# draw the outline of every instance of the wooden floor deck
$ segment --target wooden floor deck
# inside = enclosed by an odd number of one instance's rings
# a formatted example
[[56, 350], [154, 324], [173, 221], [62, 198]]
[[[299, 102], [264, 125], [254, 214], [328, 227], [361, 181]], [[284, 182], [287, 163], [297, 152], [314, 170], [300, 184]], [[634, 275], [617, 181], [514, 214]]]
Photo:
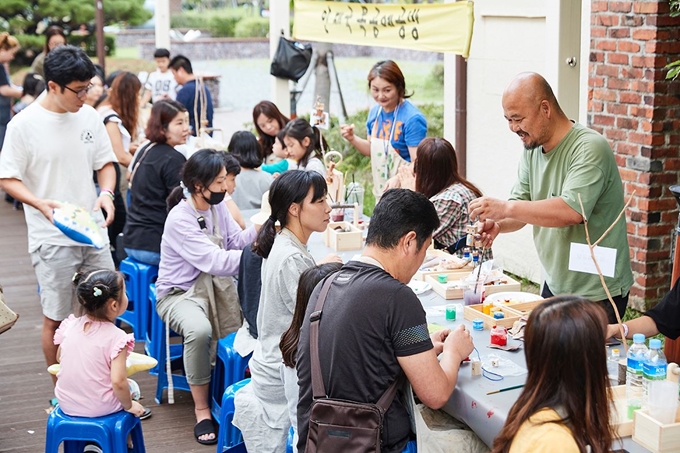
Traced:
[[[27, 233], [23, 211], [13, 211], [12, 205], [4, 201], [4, 192], [0, 192], [0, 278], [5, 294], [5, 300], [12, 309], [20, 314], [20, 318], [13, 328], [0, 336], [0, 452], [42, 452], [44, 448], [48, 401], [54, 396], [52, 382], [47, 372], [40, 342], [42, 314], [37, 291], [37, 283], [27, 250]], [[195, 441], [193, 435], [193, 404], [189, 393], [177, 391], [174, 405], [156, 405], [154, 399], [156, 381], [154, 377], [144, 372], [134, 375], [145, 397], [141, 402], [152, 409], [154, 416], [142, 422], [147, 453], [182, 452], [215, 452], [215, 446], [202, 446]], [[142, 352], [144, 344], [137, 344], [136, 351]]]

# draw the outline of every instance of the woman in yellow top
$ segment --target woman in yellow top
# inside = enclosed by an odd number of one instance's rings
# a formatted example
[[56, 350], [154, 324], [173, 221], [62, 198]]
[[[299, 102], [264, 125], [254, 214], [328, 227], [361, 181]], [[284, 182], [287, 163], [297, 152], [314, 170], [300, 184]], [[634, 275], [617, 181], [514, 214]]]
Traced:
[[610, 426], [608, 396], [610, 391], [607, 377], [605, 343], [607, 318], [603, 309], [596, 304], [575, 296], [553, 297], [532, 311], [525, 330], [525, 351], [528, 374], [526, 384], [520, 396], [511, 409], [505, 425], [494, 441], [492, 453], [545, 453], [549, 452], [572, 453], [606, 453], [610, 451], [615, 432]]

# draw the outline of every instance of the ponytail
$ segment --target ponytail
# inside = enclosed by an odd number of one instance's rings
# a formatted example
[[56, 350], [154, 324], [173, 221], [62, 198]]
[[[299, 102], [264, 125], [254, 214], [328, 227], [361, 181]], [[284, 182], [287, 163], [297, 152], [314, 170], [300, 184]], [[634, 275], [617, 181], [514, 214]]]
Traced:
[[9, 50], [19, 46], [20, 45], [18, 40], [7, 32], [2, 32], [0, 35], [0, 50]]
[[299, 170], [292, 170], [283, 173], [271, 185], [268, 199], [271, 210], [270, 216], [263, 224], [253, 245], [252, 251], [263, 258], [268, 258], [274, 243], [276, 235], [276, 221], [280, 224], [281, 228], [285, 228], [288, 223], [288, 212], [291, 205], [296, 203], [301, 205], [312, 188], [312, 203], [327, 196], [327, 184], [325, 178], [317, 172], [307, 172]]
[[310, 125], [308, 121], [302, 118], [298, 118], [289, 122], [283, 130], [283, 135], [290, 137], [302, 143], [305, 138], [309, 138], [309, 144], [303, 157], [298, 163], [301, 168], [306, 167], [310, 158], [313, 156], [323, 160], [322, 150], [326, 150], [328, 146], [319, 129]]

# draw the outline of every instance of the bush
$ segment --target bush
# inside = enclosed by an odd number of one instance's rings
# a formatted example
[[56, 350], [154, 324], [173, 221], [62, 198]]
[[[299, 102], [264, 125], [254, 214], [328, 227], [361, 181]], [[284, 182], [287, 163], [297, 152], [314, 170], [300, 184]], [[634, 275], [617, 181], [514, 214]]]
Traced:
[[180, 14], [176, 14], [171, 17], [171, 27], [176, 28], [199, 29], [208, 29], [209, 33], [214, 37], [234, 37], [237, 24], [243, 19], [249, 16], [250, 12], [242, 8], [227, 8], [229, 9], [202, 11], [187, 11]]
[[41, 52], [42, 52], [45, 40], [44, 36], [40, 35], [30, 35], [20, 34], [15, 36], [19, 42], [21, 47], [19, 51], [17, 52], [11, 66], [30, 66], [35, 57]]
[[243, 19], [237, 23], [235, 30], [235, 37], [266, 37], [269, 32], [269, 19], [261, 17], [249, 17]]
[[[67, 38], [68, 44], [80, 47], [87, 53], [87, 55], [92, 57], [97, 55], [97, 42], [95, 33], [85, 36], [71, 34]], [[105, 34], [105, 55], [110, 56], [114, 54], [116, 46], [115, 43], [115, 35]]]

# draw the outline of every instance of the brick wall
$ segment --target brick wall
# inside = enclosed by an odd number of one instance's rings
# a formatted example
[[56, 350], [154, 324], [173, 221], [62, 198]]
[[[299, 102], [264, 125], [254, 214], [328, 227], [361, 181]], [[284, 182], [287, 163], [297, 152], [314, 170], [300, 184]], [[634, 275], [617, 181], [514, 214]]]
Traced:
[[601, 133], [608, 139], [614, 151], [624, 185], [626, 200], [635, 189], [635, 195], [626, 214], [628, 224], [629, 242], [635, 283], [631, 291], [631, 306], [640, 309], [658, 301], [669, 289], [672, 264], [670, 258], [671, 234], [678, 220], [677, 204], [667, 187], [679, 183], [680, 169], [680, 82], [666, 82], [664, 65], [680, 58], [680, 18], [670, 18], [668, 0], [602, 1], [592, 0], [591, 35], [589, 75], [589, 126]]

